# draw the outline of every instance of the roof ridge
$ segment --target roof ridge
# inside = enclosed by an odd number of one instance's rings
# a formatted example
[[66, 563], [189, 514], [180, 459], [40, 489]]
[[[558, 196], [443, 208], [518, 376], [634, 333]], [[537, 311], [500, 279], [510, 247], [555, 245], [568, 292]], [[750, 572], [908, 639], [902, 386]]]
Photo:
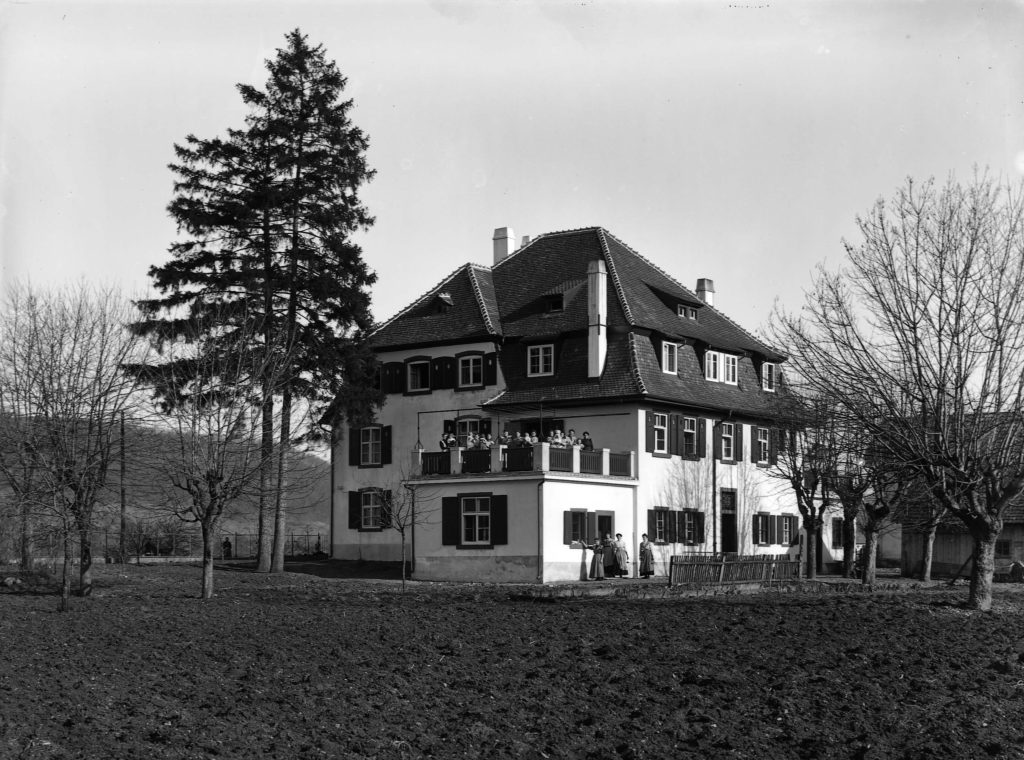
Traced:
[[637, 338], [635, 332], [628, 332], [629, 357], [630, 361], [630, 369], [637, 383], [640, 393], [645, 395], [648, 393], [639, 369], [639, 361], [637, 355], [637, 351], [636, 342]]
[[[608, 231], [602, 231], [631, 253], [685, 291], [699, 298], [696, 293], [688, 288], [671, 275]], [[765, 348], [776, 353], [781, 353], [741, 325], [721, 310], [705, 302], [704, 308], [710, 308], [733, 326], [757, 343], [761, 344]]]
[[[460, 265], [437, 283], [434, 287], [429, 289], [421, 296], [402, 309], [386, 321], [373, 329], [366, 337], [369, 338], [400, 318], [425, 301], [435, 293], [446, 283], [450, 281], [462, 270], [473, 265], [470, 263]], [[476, 284], [474, 280], [474, 289]]]
[[542, 239], [562, 235], [590, 231], [598, 231], [602, 229], [599, 225], [579, 228], [541, 233], [534, 237], [525, 245], [514, 251], [495, 264], [490, 268], [492, 271], [509, 260], [517, 256]]
[[598, 228], [598, 236], [612, 279], [614, 285], [618, 294], [619, 300], [628, 324], [631, 326], [637, 326], [631, 311], [609, 247], [605, 235], [613, 237], [616, 241], [622, 243], [603, 228]]
[[482, 294], [479, 282], [476, 273], [475, 269], [486, 269], [489, 274], [490, 268], [477, 264], [471, 263], [467, 265], [470, 283], [488, 333], [492, 335], [499, 334], [492, 321]]

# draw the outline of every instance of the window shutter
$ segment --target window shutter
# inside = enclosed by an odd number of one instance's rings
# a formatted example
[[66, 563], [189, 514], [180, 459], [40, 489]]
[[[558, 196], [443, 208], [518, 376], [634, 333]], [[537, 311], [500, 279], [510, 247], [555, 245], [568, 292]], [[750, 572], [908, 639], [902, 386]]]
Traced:
[[738, 462], [743, 461], [743, 441], [744, 437], [743, 432], [745, 426], [741, 423], [734, 423], [734, 455], [733, 459]]
[[769, 465], [777, 465], [777, 454], [778, 448], [777, 443], [778, 435], [780, 431], [776, 429], [769, 429], [769, 435], [768, 439], [769, 443]]
[[673, 511], [665, 511], [666, 523], [666, 538], [669, 543], [675, 543], [679, 540], [678, 531], [678, 525], [677, 518], [680, 513]]
[[773, 517], [769, 515], [767, 520], [769, 528], [769, 532], [768, 543], [774, 545], [779, 543], [777, 527], [777, 520]]
[[391, 499], [392, 493], [390, 490], [380, 490], [381, 512], [381, 529], [392, 527], [392, 503]]
[[384, 389], [385, 393], [404, 393], [405, 389], [406, 370], [404, 362], [388, 362], [383, 365], [384, 379]]
[[697, 453], [700, 458], [706, 458], [706, 418], [697, 418]]
[[586, 539], [587, 543], [592, 543], [598, 541], [597, 530], [597, 516], [596, 512], [588, 512], [586, 518]]
[[443, 434], [456, 434], [456, 421], [453, 419], [443, 420]]
[[657, 524], [656, 519], [656, 511], [652, 509], [647, 511], [647, 531], [649, 540], [653, 542], [657, 540], [656, 528]]
[[360, 463], [360, 428], [350, 427], [349, 430], [349, 466], [358, 467]]
[[573, 513], [567, 510], [563, 512], [563, 543], [568, 545], [572, 543], [572, 523]]
[[654, 435], [654, 413], [649, 410], [646, 414], [646, 452], [653, 452], [655, 444]]
[[491, 496], [491, 536], [493, 545], [506, 545], [508, 542], [508, 531], [507, 496]]
[[671, 414], [669, 417], [669, 428], [667, 432], [668, 437], [667, 446], [669, 454], [679, 455], [682, 451], [679, 440], [681, 425], [679, 415]]
[[759, 533], [759, 522], [758, 515], [752, 515], [752, 542], [755, 546], [761, 543], [761, 537]]
[[494, 351], [483, 356], [483, 382], [484, 386], [497, 384], [497, 356]]
[[749, 462], [756, 464], [760, 461], [759, 460], [760, 445], [759, 434], [760, 429], [755, 425], [751, 425], [751, 441]]
[[457, 380], [458, 362], [454, 357], [442, 357], [441, 366], [442, 376], [438, 384], [440, 388], [451, 389], [456, 387]]
[[797, 517], [790, 517], [791, 523], [791, 534], [792, 538], [791, 545], [795, 546], [800, 544], [799, 527], [799, 522]]
[[361, 528], [362, 520], [362, 508], [361, 493], [357, 491], [349, 491], [349, 498], [348, 523], [348, 529], [357, 530]]
[[386, 465], [392, 462], [392, 426], [384, 426], [381, 431], [381, 462]]
[[460, 543], [461, 531], [461, 519], [459, 501], [458, 497], [442, 497], [442, 510], [441, 521], [442, 545], [457, 545]]
[[721, 426], [717, 424], [713, 424], [713, 455], [715, 459], [721, 461], [722, 455]]
[[840, 518], [834, 518], [832, 521], [832, 540], [831, 542], [832, 548], [840, 548], [843, 544], [842, 534], [843, 520]]
[[445, 357], [440, 357], [432, 360], [430, 364], [430, 386], [432, 390], [436, 390], [443, 389], [445, 376], [444, 369]]
[[704, 512], [698, 512], [694, 515], [695, 521], [695, 530], [697, 543], [701, 544], [705, 543], [706, 539], [705, 516]]

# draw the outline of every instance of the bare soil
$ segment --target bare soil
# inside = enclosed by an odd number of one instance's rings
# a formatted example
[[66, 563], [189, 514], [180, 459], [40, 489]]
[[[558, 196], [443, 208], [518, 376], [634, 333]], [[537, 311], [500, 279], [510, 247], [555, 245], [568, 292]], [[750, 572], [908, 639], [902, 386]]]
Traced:
[[998, 586], [994, 611], [980, 615], [960, 608], [967, 589], [947, 587], [879, 593], [770, 593], [702, 598], [530, 598], [527, 587], [412, 583], [404, 593], [395, 580], [326, 577], [294, 572], [273, 576], [218, 568], [216, 599], [198, 600], [199, 570], [193, 566], [100, 566], [95, 596], [72, 600], [72, 612], [60, 613], [48, 587], [0, 588], [0, 758], [570, 758], [1024, 758], [1024, 597], [1018, 587]]

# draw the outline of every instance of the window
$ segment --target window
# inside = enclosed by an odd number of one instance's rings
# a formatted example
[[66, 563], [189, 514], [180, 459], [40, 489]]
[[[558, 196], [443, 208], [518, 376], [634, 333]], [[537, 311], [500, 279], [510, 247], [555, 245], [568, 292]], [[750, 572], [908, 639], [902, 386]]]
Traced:
[[478, 355], [476, 356], [465, 356], [459, 358], [459, 387], [471, 387], [483, 385], [483, 357]]
[[999, 557], [1009, 557], [1011, 553], [1011, 544], [1009, 540], [997, 540], [995, 544], [995, 554]]
[[668, 532], [667, 534], [669, 512], [667, 510], [659, 509], [654, 511], [654, 525], [653, 536], [649, 536], [655, 543], [663, 543], [668, 541]]
[[376, 490], [370, 490], [361, 492], [361, 528], [365, 530], [379, 529], [382, 527], [381, 510], [382, 505], [380, 492]]
[[475, 436], [480, 435], [481, 431], [480, 419], [477, 418], [457, 419], [457, 429], [456, 433], [458, 440], [458, 445], [464, 448], [467, 444], [467, 439], [471, 434]]
[[769, 440], [769, 430], [766, 428], [756, 428], [757, 436], [756, 446], [757, 464], [768, 464], [770, 455]]
[[559, 312], [563, 311], [564, 301], [563, 293], [547, 295], [544, 300], [545, 308], [548, 313]]
[[382, 447], [382, 429], [379, 427], [365, 427], [360, 429], [360, 454], [359, 465], [378, 465], [382, 464], [382, 459], [381, 455]]
[[490, 497], [484, 496], [476, 496], [472, 497], [462, 497], [461, 502], [462, 526], [462, 545], [491, 544], [491, 512]]
[[793, 544], [796, 536], [796, 518], [792, 516], [784, 516], [781, 521], [781, 544], [788, 546]]
[[545, 344], [547, 345], [532, 346], [528, 347], [527, 368], [528, 366], [527, 376], [544, 376], [553, 374], [553, 344]]
[[678, 373], [678, 348], [677, 344], [667, 342], [662, 344], [662, 367], [664, 373]]
[[754, 516], [754, 533], [752, 539], [753, 545], [769, 545], [774, 543], [771, 529], [772, 519], [771, 515], [765, 514], [758, 514]]
[[841, 518], [834, 518], [832, 521], [832, 528], [831, 545], [833, 549], [835, 549], [843, 547], [843, 528], [844, 520]]
[[689, 511], [682, 512], [683, 524], [683, 542], [686, 544], [694, 544], [698, 543], [697, 528], [697, 513]]
[[731, 460], [735, 459], [734, 452], [734, 438], [735, 434], [734, 423], [721, 423], [721, 460]]
[[595, 540], [596, 526], [596, 514], [583, 509], [574, 509], [564, 512], [564, 528], [563, 543], [570, 545], [574, 543], [588, 544]]
[[430, 390], [430, 361], [415, 361], [407, 364], [407, 388], [409, 393], [421, 392]]
[[722, 354], [723, 364], [722, 368], [723, 372], [722, 382], [732, 384], [737, 384], [737, 375], [738, 357], [731, 355]]
[[682, 455], [689, 457], [695, 456], [697, 452], [697, 443], [698, 439], [697, 430], [697, 418], [684, 417], [682, 420]]
[[697, 319], [697, 308], [687, 306], [683, 304], [677, 304], [677, 315], [680, 317], [684, 317], [693, 320]]
[[776, 364], [767, 362], [762, 365], [762, 389], [769, 392], [774, 392], [776, 385]]
[[707, 380], [719, 381], [720, 354], [709, 350], [705, 355], [705, 376]]
[[663, 454], [667, 453], [667, 440], [668, 414], [663, 414], [655, 413], [653, 426], [654, 428], [654, 444], [653, 453]]
[[662, 543], [694, 545], [705, 543], [705, 524], [704, 513], [695, 509], [672, 510], [666, 507], [657, 507], [648, 511], [648, 536], [656, 543]]

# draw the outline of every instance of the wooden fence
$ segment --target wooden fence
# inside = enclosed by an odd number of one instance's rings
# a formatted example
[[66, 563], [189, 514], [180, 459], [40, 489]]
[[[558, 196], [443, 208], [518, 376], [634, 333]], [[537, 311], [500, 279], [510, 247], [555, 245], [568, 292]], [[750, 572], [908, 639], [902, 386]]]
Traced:
[[800, 571], [800, 559], [785, 555], [756, 555], [744, 556], [733, 554], [689, 554], [670, 556], [669, 585], [711, 585], [749, 583], [767, 583], [798, 580]]

